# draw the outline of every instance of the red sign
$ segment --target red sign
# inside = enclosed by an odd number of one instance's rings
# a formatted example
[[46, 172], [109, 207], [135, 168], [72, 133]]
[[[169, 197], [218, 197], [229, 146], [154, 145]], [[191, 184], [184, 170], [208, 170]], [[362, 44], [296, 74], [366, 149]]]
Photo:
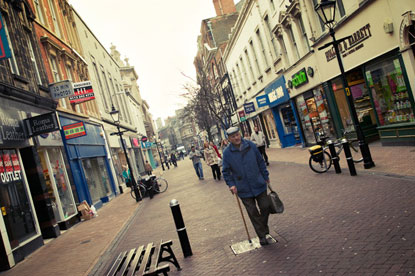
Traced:
[[4, 166], [6, 170], [6, 172], [13, 172], [13, 168], [12, 164], [9, 153], [3, 152], [3, 158]]
[[2, 156], [0, 154], [0, 173], [4, 173], [4, 169]]
[[74, 95], [69, 97], [70, 103], [79, 103], [95, 99], [94, 93], [92, 87], [92, 83], [89, 81], [83, 81], [85, 82], [74, 83], [73, 85], [74, 91]]
[[143, 142], [147, 142], [148, 138], [146, 136], [142, 136], [141, 141]]
[[15, 152], [11, 154], [11, 158], [14, 171], [20, 171], [20, 166], [18, 157], [16, 153]]

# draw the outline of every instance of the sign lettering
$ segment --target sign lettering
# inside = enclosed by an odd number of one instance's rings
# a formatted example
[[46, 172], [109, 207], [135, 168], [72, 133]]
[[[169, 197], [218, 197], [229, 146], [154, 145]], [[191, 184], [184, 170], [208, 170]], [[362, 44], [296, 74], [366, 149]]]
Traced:
[[[364, 45], [362, 42], [372, 36], [370, 29], [370, 25], [369, 23], [364, 26], [352, 34], [348, 39], [343, 41], [338, 45], [339, 49], [340, 52], [343, 58], [351, 54], [364, 47]], [[336, 57], [336, 55], [334, 47], [329, 50], [325, 52], [327, 62], [328, 62]]]
[[62, 128], [64, 131], [65, 139], [68, 140], [74, 138], [87, 135], [86, 134], [86, 130], [83, 122], [77, 122], [79, 123], [70, 124], [62, 127]]
[[306, 73], [306, 69], [304, 68], [292, 76], [292, 84], [295, 88], [300, 86], [306, 83], [308, 83], [308, 79]]
[[84, 82], [75, 83], [73, 84], [74, 90], [74, 96], [69, 97], [70, 103], [74, 103], [74, 104], [83, 102], [95, 99], [94, 93], [93, 91], [92, 84], [89, 80]]

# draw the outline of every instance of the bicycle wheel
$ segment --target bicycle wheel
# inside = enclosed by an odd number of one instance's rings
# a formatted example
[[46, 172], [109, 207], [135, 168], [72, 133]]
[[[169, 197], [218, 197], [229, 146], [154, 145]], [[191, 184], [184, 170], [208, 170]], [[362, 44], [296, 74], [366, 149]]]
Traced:
[[156, 192], [161, 193], [165, 192], [166, 191], [168, 187], [168, 183], [166, 179], [160, 177], [155, 180], [155, 188]]
[[353, 140], [349, 142], [349, 144], [351, 149], [353, 161], [355, 163], [359, 163], [363, 161], [363, 158], [360, 149], [359, 145], [359, 141], [357, 140]]
[[[141, 190], [138, 191], [141, 193], [141, 197], [143, 197], [143, 199], [146, 195], [146, 191], [145, 187], [144, 187], [140, 185], [138, 185], [137, 188]], [[131, 189], [130, 194], [133, 199], [136, 199], [135, 193], [133, 187], [131, 187]]]
[[315, 172], [318, 173], [322, 173], [327, 172], [330, 168], [332, 164], [332, 160], [330, 155], [328, 152], [324, 151], [323, 150], [323, 154], [324, 158], [320, 162], [316, 161], [310, 155], [309, 164], [310, 168]]

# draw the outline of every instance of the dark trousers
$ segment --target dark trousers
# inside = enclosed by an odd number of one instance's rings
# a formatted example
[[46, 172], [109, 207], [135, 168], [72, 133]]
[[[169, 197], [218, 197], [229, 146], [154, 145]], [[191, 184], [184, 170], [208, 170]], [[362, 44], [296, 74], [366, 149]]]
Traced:
[[265, 162], [268, 166], [268, 157], [265, 150], [265, 145], [261, 146], [259, 146], [258, 149], [263, 157], [265, 161]]
[[[263, 238], [267, 234], [269, 234], [268, 220], [269, 216], [269, 201], [267, 195], [267, 190], [257, 196], [250, 198], [241, 198], [242, 201], [246, 209], [250, 219], [259, 238]], [[257, 203], [260, 209], [258, 212]]]
[[212, 172], [214, 180], [215, 179], [216, 179], [220, 180], [221, 178], [220, 168], [219, 168], [218, 164], [213, 164], [215, 165], [211, 165]]

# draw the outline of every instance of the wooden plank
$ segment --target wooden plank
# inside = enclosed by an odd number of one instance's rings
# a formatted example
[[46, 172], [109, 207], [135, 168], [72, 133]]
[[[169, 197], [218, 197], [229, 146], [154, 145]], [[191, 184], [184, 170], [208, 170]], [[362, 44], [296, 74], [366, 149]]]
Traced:
[[113, 276], [116, 275], [116, 271], [117, 271], [119, 266], [124, 258], [127, 252], [128, 251], [124, 251], [119, 254], [117, 258], [114, 262], [111, 268], [107, 274], [105, 275], [109, 276]]
[[124, 274], [128, 267], [132, 257], [136, 250], [137, 249], [131, 249], [128, 253], [128, 254], [122, 267], [120, 270], [120, 274], [118, 275], [124, 275]]
[[137, 250], [134, 258], [132, 262], [131, 263], [130, 268], [127, 275], [129, 276], [133, 276], [137, 265], [140, 260], [141, 256], [143, 252], [144, 247], [142, 244]]
[[144, 256], [141, 262], [140, 268], [137, 274], [139, 275], [143, 275], [147, 266], [147, 264], [150, 260], [151, 263], [151, 256], [153, 249], [153, 243], [149, 243], [146, 248], [145, 251]]

